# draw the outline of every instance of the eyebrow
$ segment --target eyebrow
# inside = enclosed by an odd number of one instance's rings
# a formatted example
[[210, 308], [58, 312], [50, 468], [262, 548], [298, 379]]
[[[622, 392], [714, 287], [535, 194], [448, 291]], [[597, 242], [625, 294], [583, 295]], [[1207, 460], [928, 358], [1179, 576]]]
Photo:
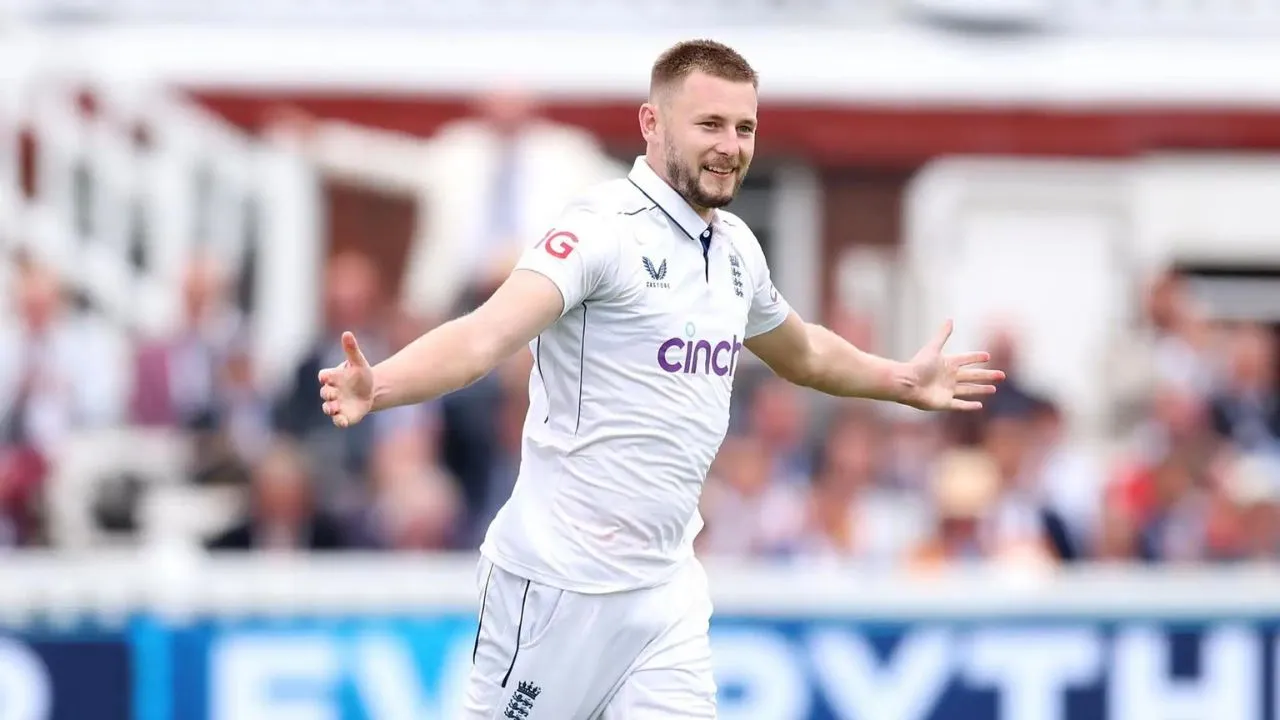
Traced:
[[[728, 123], [728, 118], [722, 115], [715, 113], [699, 116], [697, 122], [705, 122], [709, 121], [724, 122]], [[757, 126], [757, 121], [753, 119], [746, 119], [736, 124], [746, 125], [753, 128]]]

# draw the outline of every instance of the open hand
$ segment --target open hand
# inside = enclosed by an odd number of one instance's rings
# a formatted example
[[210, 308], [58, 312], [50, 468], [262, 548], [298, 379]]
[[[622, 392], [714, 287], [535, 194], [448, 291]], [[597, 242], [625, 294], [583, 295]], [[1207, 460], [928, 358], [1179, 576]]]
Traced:
[[323, 401], [323, 410], [338, 428], [346, 428], [359, 422], [372, 410], [373, 398], [373, 373], [370, 365], [360, 350], [352, 332], [344, 332], [341, 341], [346, 358], [339, 366], [323, 370], [319, 373], [320, 395]]
[[953, 322], [948, 320], [935, 337], [908, 362], [910, 386], [901, 403], [924, 410], [937, 411], [967, 411], [980, 410], [983, 406], [979, 398], [995, 393], [997, 383], [1005, 379], [1005, 373], [1000, 370], [976, 367], [991, 360], [988, 352], [973, 352], [956, 355], [943, 355], [943, 349], [953, 330]]

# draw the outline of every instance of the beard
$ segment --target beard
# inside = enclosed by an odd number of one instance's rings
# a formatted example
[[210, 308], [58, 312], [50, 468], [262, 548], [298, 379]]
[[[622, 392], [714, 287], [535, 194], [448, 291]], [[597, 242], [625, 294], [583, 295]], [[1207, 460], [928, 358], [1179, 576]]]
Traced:
[[703, 172], [701, 161], [692, 166], [684, 164], [668, 141], [668, 151], [665, 164], [668, 176], [674, 188], [694, 207], [711, 209], [725, 207], [731, 203], [739, 190], [745, 177], [745, 166], [730, 159], [717, 160], [714, 165], [730, 165], [736, 169], [732, 188], [726, 192], [709, 191], [703, 188], [700, 181]]

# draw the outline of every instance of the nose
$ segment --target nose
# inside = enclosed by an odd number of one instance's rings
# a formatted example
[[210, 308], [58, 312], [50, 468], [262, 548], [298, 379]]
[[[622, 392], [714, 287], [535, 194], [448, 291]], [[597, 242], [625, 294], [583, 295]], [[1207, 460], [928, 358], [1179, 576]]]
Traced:
[[740, 155], [741, 141], [735, 130], [730, 129], [718, 137], [713, 149], [719, 155], [732, 159], [736, 159]]

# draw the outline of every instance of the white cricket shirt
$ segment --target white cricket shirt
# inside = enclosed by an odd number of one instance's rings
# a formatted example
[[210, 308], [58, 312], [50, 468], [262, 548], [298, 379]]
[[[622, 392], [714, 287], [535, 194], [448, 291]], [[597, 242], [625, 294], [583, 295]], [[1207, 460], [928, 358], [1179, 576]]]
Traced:
[[[717, 210], [710, 226], [640, 157], [627, 178], [600, 184], [564, 210], [554, 228], [525, 252], [517, 267], [543, 274], [554, 282], [564, 297], [563, 315], [530, 345], [536, 361], [530, 379], [530, 408], [525, 422], [520, 471], [512, 494], [492, 523], [480, 551], [496, 565], [535, 582], [581, 593], [608, 593], [655, 585], [666, 581], [692, 553], [692, 541], [703, 526], [697, 509], [705, 477], [727, 431], [734, 377], [746, 339], [780, 326], [791, 309], [773, 286], [761, 246], [746, 224], [730, 213]], [[700, 238], [710, 233], [706, 253]]]

